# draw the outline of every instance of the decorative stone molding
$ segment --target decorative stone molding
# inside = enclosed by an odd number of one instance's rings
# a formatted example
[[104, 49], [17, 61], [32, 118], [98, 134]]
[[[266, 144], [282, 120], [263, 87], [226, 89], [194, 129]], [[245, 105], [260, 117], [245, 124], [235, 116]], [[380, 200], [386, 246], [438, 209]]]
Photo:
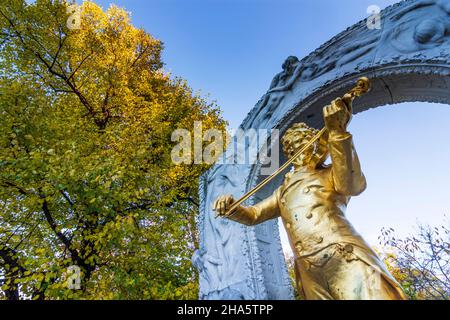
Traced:
[[[393, 5], [381, 11], [382, 26], [381, 30], [367, 28], [365, 20], [359, 22], [334, 37], [300, 61], [294, 57], [289, 57], [283, 65], [283, 71], [276, 75], [272, 82], [270, 90], [261, 98], [242, 123], [241, 128], [278, 128], [282, 133], [294, 123], [303, 121], [314, 127], [322, 126], [321, 108], [351, 88], [359, 77], [366, 76], [372, 80], [372, 91], [354, 102], [354, 113], [360, 112], [383, 105], [411, 101], [423, 101], [450, 104], [450, 0], [406, 0]], [[257, 184], [262, 178], [260, 165], [217, 164], [202, 176], [200, 190], [201, 205], [198, 220], [201, 240], [199, 250], [194, 254], [193, 263], [198, 268], [200, 277], [200, 299], [293, 299], [293, 291], [285, 263], [279, 236], [277, 220], [268, 221], [255, 227], [247, 227], [225, 219], [214, 219], [214, 213], [211, 209], [212, 202], [219, 194], [231, 194], [237, 199]], [[247, 204], [251, 204], [269, 195], [281, 183], [280, 177], [249, 200]]]

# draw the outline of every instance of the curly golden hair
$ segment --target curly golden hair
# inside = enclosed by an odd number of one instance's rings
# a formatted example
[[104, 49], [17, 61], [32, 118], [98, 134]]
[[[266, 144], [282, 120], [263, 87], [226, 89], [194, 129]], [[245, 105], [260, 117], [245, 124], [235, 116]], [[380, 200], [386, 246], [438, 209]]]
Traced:
[[[281, 139], [281, 142], [283, 147], [283, 151], [288, 158], [292, 157], [295, 153], [300, 148], [306, 143], [312, 139], [320, 130], [310, 127], [305, 123], [294, 123], [285, 133]], [[328, 153], [328, 149], [326, 139], [319, 139], [309, 149], [305, 151], [305, 157], [301, 159], [295, 161], [300, 165], [313, 161], [317, 164], [321, 164], [325, 159]]]

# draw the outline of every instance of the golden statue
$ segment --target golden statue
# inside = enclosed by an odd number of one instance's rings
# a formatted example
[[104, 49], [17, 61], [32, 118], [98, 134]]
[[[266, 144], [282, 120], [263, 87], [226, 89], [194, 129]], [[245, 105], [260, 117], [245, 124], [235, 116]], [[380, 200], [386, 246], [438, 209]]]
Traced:
[[[236, 202], [229, 194], [218, 197], [213, 206], [217, 214], [247, 225], [255, 225], [274, 218], [281, 217], [287, 232], [295, 260], [295, 274], [297, 287], [302, 290], [306, 299], [406, 299], [403, 290], [371, 248], [355, 230], [344, 214], [350, 197], [358, 195], [366, 189], [366, 182], [352, 140], [352, 136], [346, 129], [352, 115], [352, 96], [348, 94], [335, 100], [323, 109], [325, 128], [319, 132], [303, 123], [294, 124], [284, 135], [281, 140], [284, 152], [293, 165], [293, 170], [286, 174], [284, 182], [271, 196], [252, 206], [245, 207], [240, 204], [245, 196]], [[332, 165], [326, 166], [324, 163], [329, 154]]]

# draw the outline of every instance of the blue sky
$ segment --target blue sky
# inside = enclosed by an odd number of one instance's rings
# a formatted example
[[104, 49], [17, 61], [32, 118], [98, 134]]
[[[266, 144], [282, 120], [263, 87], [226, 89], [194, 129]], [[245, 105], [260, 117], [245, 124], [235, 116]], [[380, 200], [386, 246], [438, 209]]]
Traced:
[[223, 108], [223, 114], [232, 128], [237, 127], [252, 107], [267, 90], [274, 75], [280, 71], [282, 62], [288, 55], [295, 55], [300, 58], [306, 55], [337, 33], [342, 31], [354, 23], [367, 17], [366, 11], [368, 6], [375, 3], [382, 8], [397, 1], [389, 0], [221, 0], [100, 0], [94, 1], [106, 9], [111, 2], [126, 8], [131, 14], [134, 25], [145, 29], [154, 36], [165, 43], [163, 58], [166, 64], [166, 69], [176, 75], [187, 79], [193, 88], [211, 96]]
[[[133, 24], [142, 27], [165, 44], [163, 58], [166, 64], [165, 68], [174, 75], [186, 78], [193, 89], [209, 95], [211, 100], [216, 100], [231, 128], [237, 127], [268, 87], [273, 76], [280, 71], [283, 60], [290, 55], [303, 57], [334, 35], [356, 22], [367, 17], [367, 6], [375, 4], [382, 8], [398, 1], [387, 0], [155, 0], [104, 0], [95, 2], [106, 8], [111, 3], [124, 7], [131, 13]], [[450, 108], [445, 105], [418, 103], [406, 103], [370, 110], [355, 116], [350, 126], [368, 182], [368, 188], [363, 194], [351, 200], [347, 214], [355, 226], [370, 243], [376, 244], [382, 226], [392, 226], [402, 236], [411, 231], [417, 220], [434, 224], [442, 223], [450, 208], [450, 150], [448, 122], [450, 118]]]

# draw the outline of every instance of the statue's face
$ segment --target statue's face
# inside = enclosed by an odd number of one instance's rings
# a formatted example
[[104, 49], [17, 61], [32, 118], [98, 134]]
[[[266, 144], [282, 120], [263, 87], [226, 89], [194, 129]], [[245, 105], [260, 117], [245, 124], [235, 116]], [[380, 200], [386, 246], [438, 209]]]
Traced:
[[282, 66], [282, 69], [288, 72], [292, 72], [295, 64], [299, 61], [298, 60], [296, 57], [292, 56], [289, 56], [284, 62]]
[[[299, 135], [298, 136], [292, 135], [290, 138], [283, 141], [283, 150], [285, 154], [288, 158], [290, 158], [300, 149], [305, 145], [307, 139], [304, 138]], [[312, 152], [312, 148], [307, 148], [309, 149], [304, 152], [305, 154], [311, 152]]]
[[[287, 158], [290, 159], [297, 152], [301, 149], [314, 137], [317, 132], [317, 130], [310, 128], [303, 124], [295, 124], [292, 128], [288, 130], [283, 138], [282, 137], [283, 150]], [[293, 163], [294, 165], [299, 166], [317, 167], [319, 165], [323, 164], [328, 154], [328, 149], [326, 144], [323, 140], [319, 140], [306, 149]]]

